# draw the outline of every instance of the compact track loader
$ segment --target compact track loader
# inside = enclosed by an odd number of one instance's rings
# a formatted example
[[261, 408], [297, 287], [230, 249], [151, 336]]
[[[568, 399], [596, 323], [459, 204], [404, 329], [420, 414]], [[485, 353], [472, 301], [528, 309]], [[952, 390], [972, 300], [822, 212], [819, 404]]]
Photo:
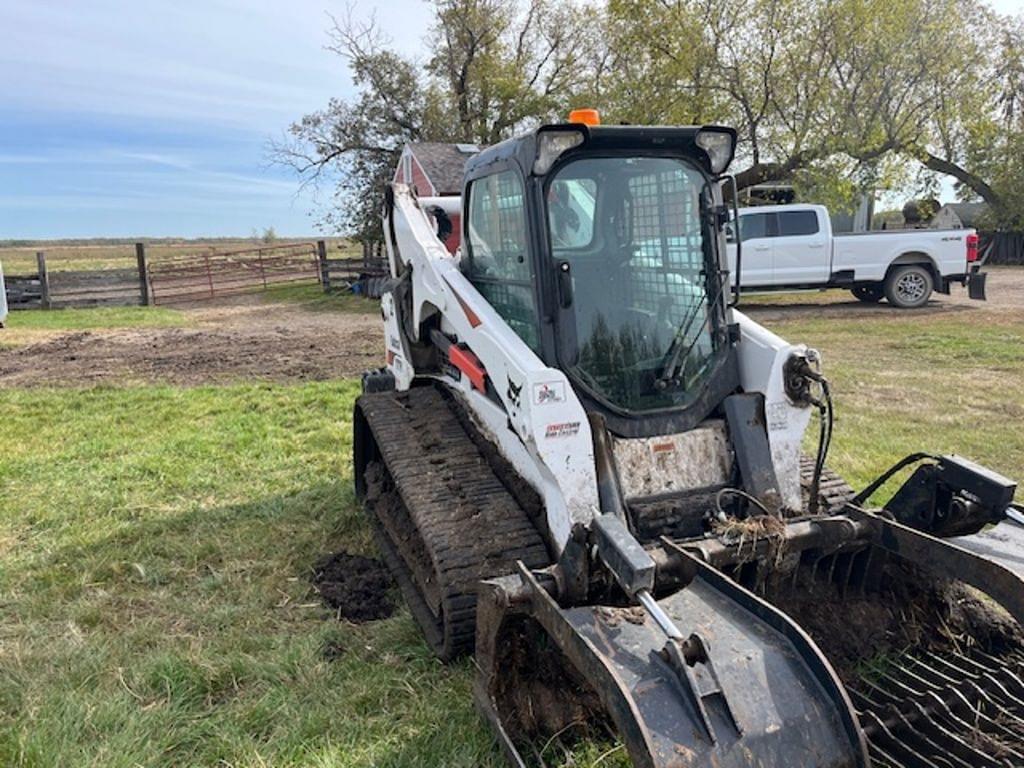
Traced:
[[[738, 253], [731, 280], [724, 253], [736, 195], [727, 175], [737, 137], [729, 127], [603, 127], [588, 114], [484, 149], [467, 161], [462, 198], [419, 198], [412, 188], [394, 183], [387, 192], [383, 219], [391, 277], [382, 299], [387, 366], [366, 376], [354, 419], [355, 482], [373, 523], [381, 550], [427, 640], [443, 661], [474, 651], [479, 671], [475, 695], [513, 766], [547, 764], [579, 738], [611, 739], [635, 766], [886, 766], [967, 767], [1024, 765], [1024, 516], [1014, 503], [1015, 483], [958, 456], [913, 455], [858, 493], [824, 466], [832, 429], [832, 397], [817, 353], [781, 339], [735, 309], [743, 257]], [[909, 477], [880, 509], [865, 505], [901, 472]], [[458, 225], [463, 243], [454, 256], [441, 241]], [[803, 455], [803, 435], [816, 418], [817, 448]]]

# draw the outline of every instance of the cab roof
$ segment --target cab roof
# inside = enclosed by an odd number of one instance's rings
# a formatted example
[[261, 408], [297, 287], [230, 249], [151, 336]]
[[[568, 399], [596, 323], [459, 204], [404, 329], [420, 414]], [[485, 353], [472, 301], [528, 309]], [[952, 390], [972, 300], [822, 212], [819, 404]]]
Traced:
[[494, 144], [468, 159], [465, 168], [466, 179], [481, 175], [493, 164], [514, 160], [529, 174], [536, 154], [538, 137], [547, 131], [578, 131], [584, 134], [585, 139], [582, 145], [570, 151], [617, 150], [625, 149], [654, 152], [667, 152], [690, 156], [697, 160], [706, 171], [711, 172], [706, 154], [695, 142], [697, 134], [704, 128], [724, 129], [717, 126], [653, 126], [609, 125], [589, 126], [581, 123], [546, 124], [528, 133]]

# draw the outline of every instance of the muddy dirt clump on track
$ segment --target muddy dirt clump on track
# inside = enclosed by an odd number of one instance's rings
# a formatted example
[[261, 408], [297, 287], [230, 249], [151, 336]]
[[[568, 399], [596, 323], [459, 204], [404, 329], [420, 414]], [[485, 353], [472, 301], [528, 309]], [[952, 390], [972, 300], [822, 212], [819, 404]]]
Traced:
[[339, 617], [355, 623], [363, 623], [391, 617], [395, 607], [390, 593], [393, 585], [392, 578], [384, 565], [375, 559], [347, 553], [342, 551], [324, 556], [314, 564], [312, 580], [315, 588], [325, 603], [335, 611]]

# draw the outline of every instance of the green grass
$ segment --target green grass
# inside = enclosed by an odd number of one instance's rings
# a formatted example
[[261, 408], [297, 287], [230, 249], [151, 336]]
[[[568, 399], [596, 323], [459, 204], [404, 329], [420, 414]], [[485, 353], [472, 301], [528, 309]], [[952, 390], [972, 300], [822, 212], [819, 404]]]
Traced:
[[[310, 566], [321, 553], [342, 549], [373, 554], [371, 540], [351, 490], [351, 413], [357, 382], [285, 386], [169, 387], [3, 390], [0, 409], [0, 766], [210, 766], [341, 767], [496, 766], [504, 765], [471, 701], [472, 665], [442, 666], [433, 660], [404, 608], [390, 619], [361, 626], [339, 623], [321, 607], [307, 584]], [[1024, 322], [979, 313], [968, 323], [961, 315], [794, 319], [772, 325], [782, 336], [820, 348], [837, 403], [836, 437], [830, 463], [859, 486], [912, 450], [959, 451], [1013, 477], [1024, 477]], [[595, 765], [603, 749], [593, 744], [582, 748], [575, 765]], [[58, 316], [90, 322], [91, 313], [19, 314], [32, 320]], [[281, 300], [322, 300], [297, 293]], [[600, 765], [616, 764], [619, 755], [610, 755]]]
[[186, 313], [174, 309], [159, 307], [125, 306], [127, 307], [98, 307], [77, 309], [29, 310], [11, 312], [7, 317], [6, 327], [12, 330], [79, 330], [146, 327], [171, 327], [188, 325], [190, 321]]
[[346, 291], [337, 291], [325, 292], [320, 285], [298, 284], [282, 284], [258, 291], [267, 302], [281, 302], [297, 304], [308, 310], [317, 311], [380, 315], [380, 304], [378, 300], [355, 295]]
[[[471, 704], [469, 663], [445, 669], [432, 658], [404, 610], [392, 619], [360, 627], [339, 623], [319, 605], [306, 580], [317, 555], [337, 549], [373, 551], [350, 488], [351, 409], [358, 385], [347, 382], [290, 387], [248, 386], [183, 390], [157, 387], [79, 391], [6, 391], [0, 421], [0, 563], [0, 766], [359, 766], [498, 765], [491, 743]], [[328, 644], [344, 650], [331, 661], [322, 652]]]
[[823, 353], [826, 374], [832, 383], [837, 415], [830, 464], [858, 487], [862, 487], [898, 459], [912, 452], [960, 453], [1011, 477], [1024, 479], [1024, 432], [1019, 428], [1024, 418], [1024, 320], [1007, 321], [1004, 316], [986, 314], [966, 319], [962, 316], [904, 315], [844, 321], [839, 317], [794, 320], [772, 323], [772, 329], [793, 343], [804, 342]]

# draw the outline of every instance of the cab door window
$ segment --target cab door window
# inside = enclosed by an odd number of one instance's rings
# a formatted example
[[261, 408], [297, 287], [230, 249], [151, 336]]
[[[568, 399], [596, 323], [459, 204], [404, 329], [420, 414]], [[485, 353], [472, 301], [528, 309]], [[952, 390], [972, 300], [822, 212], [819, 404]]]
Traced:
[[534, 275], [528, 247], [527, 222], [523, 181], [517, 172], [509, 169], [474, 180], [469, 187], [468, 251], [464, 270], [467, 277], [510, 327], [531, 349], [540, 354], [538, 319], [533, 290]]
[[740, 234], [742, 243], [754, 239], [758, 239], [777, 236], [776, 218], [774, 213], [757, 213], [755, 214], [746, 214], [740, 217]]

